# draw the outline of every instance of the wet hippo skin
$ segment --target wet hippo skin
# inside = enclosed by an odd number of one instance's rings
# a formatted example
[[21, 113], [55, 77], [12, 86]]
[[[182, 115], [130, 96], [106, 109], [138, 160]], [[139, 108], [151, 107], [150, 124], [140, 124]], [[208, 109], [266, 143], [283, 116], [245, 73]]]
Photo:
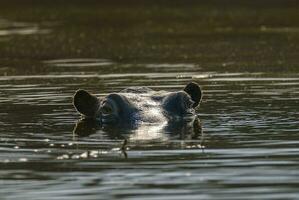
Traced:
[[197, 83], [191, 82], [179, 91], [174, 92], [160, 91], [156, 91], [146, 87], [130, 87], [120, 91], [120, 92], [110, 94], [102, 98], [98, 98], [94, 95], [86, 91], [81, 89], [76, 92], [73, 99], [74, 108], [84, 117], [76, 124], [75, 133], [79, 135], [86, 134], [91, 134], [93, 130], [101, 128], [110, 129], [110, 133], [118, 127], [129, 129], [136, 129], [142, 126], [142, 124], [166, 124], [163, 128], [163, 132], [180, 132], [181, 129], [192, 129], [192, 133], [194, 128], [199, 129], [200, 125], [200, 122], [194, 109], [198, 108], [201, 101], [202, 95], [201, 89]]

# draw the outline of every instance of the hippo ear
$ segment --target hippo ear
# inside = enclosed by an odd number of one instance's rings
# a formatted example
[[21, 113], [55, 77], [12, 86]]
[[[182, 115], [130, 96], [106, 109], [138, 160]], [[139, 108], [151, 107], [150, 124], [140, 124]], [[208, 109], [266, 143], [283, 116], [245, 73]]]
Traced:
[[189, 94], [191, 98], [194, 102], [193, 107], [194, 108], [198, 106], [201, 100], [202, 96], [202, 92], [200, 87], [197, 83], [193, 82], [191, 82], [185, 86], [184, 91]]
[[81, 90], [81, 89], [77, 91], [76, 92], [73, 98], [73, 103], [76, 110], [87, 117], [95, 117], [97, 111], [99, 106], [99, 100], [96, 96], [91, 94], [84, 90]]

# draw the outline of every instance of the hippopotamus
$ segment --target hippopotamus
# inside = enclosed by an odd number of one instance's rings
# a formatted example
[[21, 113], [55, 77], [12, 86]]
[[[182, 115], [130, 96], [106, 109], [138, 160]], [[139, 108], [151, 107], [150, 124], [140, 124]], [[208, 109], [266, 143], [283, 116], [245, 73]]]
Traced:
[[82, 122], [89, 126], [91, 120], [99, 127], [118, 127], [136, 129], [144, 124], [154, 124], [155, 128], [159, 124], [164, 124], [164, 129], [175, 131], [182, 127], [192, 122], [193, 126], [199, 127], [199, 120], [195, 110], [198, 108], [202, 98], [202, 91], [199, 85], [194, 82], [190, 82], [181, 90], [173, 92], [161, 91], [156, 91], [147, 87], [131, 87], [124, 89], [117, 93], [111, 93], [104, 97], [99, 98], [83, 89], [77, 90], [73, 98], [73, 104], [76, 109], [84, 118], [77, 124], [76, 128], [82, 126]]

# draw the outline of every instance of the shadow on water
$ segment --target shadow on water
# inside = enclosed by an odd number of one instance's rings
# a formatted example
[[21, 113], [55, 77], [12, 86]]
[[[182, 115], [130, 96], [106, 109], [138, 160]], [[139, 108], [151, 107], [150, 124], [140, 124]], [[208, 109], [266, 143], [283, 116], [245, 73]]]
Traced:
[[156, 139], [160, 140], [164, 138], [173, 139], [197, 139], [203, 136], [202, 131], [201, 123], [198, 117], [190, 122], [186, 121], [173, 121], [162, 123], [141, 123], [132, 127], [128, 127], [112, 125], [101, 125], [99, 121], [91, 119], [82, 119], [77, 122], [74, 128], [73, 133], [80, 137], [87, 137], [98, 132], [103, 132], [107, 134], [112, 139], [119, 139], [126, 138], [130, 140], [151, 140]]
[[197, 117], [190, 122], [184, 121], [167, 122], [163, 124], [140, 124], [133, 127], [126, 127], [111, 125], [106, 126], [102, 126], [99, 121], [91, 119], [82, 119], [77, 122], [75, 126], [73, 131], [74, 137], [88, 137], [91, 135], [99, 133], [100, 134], [105, 134], [109, 136], [109, 139], [115, 140], [116, 139], [125, 141], [119, 148], [120, 152], [121, 150], [127, 159], [128, 158], [127, 147], [129, 143], [129, 149], [135, 148], [145, 143], [149, 144], [156, 141], [156, 146], [158, 142], [164, 145], [174, 140], [195, 140], [200, 141], [197, 147], [203, 147], [204, 136], [202, 130], [201, 123], [198, 117]]

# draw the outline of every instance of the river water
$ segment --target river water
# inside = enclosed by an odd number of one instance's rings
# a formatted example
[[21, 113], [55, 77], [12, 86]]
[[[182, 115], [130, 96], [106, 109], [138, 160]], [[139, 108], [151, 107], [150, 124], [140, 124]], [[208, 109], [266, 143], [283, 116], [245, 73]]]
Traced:
[[[58, 1], [41, 3], [32, 0], [27, 4], [16, 0], [1, 4], [0, 21], [0, 189], [1, 199], [206, 199], [298, 199], [299, 175], [299, 126], [298, 122], [299, 114], [299, 41], [298, 4], [294, 1], [249, 2], [242, 4], [237, 1], [213, 1], [209, 3], [191, 2], [187, 5], [180, 1], [159, 3], [129, 1], [128, 5], [123, 3], [87, 1], [87, 3]], [[100, 97], [130, 86], [147, 86], [157, 90], [175, 91], [181, 89], [191, 80], [201, 85], [204, 95], [200, 107], [197, 112], [202, 124], [202, 132], [192, 138], [184, 129], [167, 132], [158, 125], [141, 125], [138, 129], [110, 131], [92, 127], [83, 130], [83, 135], [78, 135], [75, 129], [80, 117], [72, 105], [72, 96], [78, 88], [87, 89]], [[125, 138], [129, 140], [125, 153], [121, 148]]]

